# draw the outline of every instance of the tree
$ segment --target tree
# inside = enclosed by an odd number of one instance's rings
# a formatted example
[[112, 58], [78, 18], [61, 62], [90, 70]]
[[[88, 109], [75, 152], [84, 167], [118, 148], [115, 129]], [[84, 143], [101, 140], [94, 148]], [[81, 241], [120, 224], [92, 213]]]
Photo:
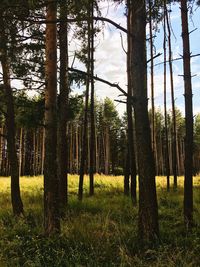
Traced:
[[177, 137], [176, 120], [175, 107], [174, 88], [173, 73], [172, 56], [171, 37], [171, 32], [169, 18], [169, 14], [165, 6], [166, 24], [167, 24], [168, 36], [168, 40], [169, 56], [169, 60], [170, 78], [171, 94], [172, 112], [173, 127], [172, 134], [172, 166], [174, 178], [174, 189], [178, 188], [177, 187]]
[[58, 169], [59, 189], [59, 193], [60, 203], [63, 207], [67, 202], [67, 138], [66, 134], [67, 114], [67, 109], [69, 92], [68, 75], [68, 38], [67, 27], [68, 25], [66, 19], [68, 9], [67, 8], [67, 1], [63, 1], [60, 5], [60, 18], [61, 20], [59, 32], [60, 56], [60, 92], [58, 100], [58, 147], [57, 151], [58, 155]]
[[130, 29], [130, 33], [132, 37], [132, 45], [130, 57], [131, 57], [132, 69], [132, 84], [133, 96], [135, 100], [134, 104], [135, 126], [137, 150], [138, 169], [139, 181], [139, 219], [138, 223], [139, 229], [139, 236], [144, 240], [152, 240], [159, 236], [158, 216], [158, 212], [156, 192], [154, 159], [151, 144], [151, 136], [150, 125], [148, 116], [147, 101], [147, 81], [146, 58], [146, 18], [145, 1], [136, 1], [132, 0], [129, 7], [131, 12]]
[[89, 2], [89, 15], [91, 27], [90, 39], [91, 45], [91, 49], [90, 54], [91, 52], [90, 58], [91, 62], [90, 67], [90, 71], [91, 79], [90, 77], [91, 87], [91, 94], [90, 113], [90, 171], [89, 169], [90, 183], [89, 192], [90, 196], [94, 195], [94, 166], [95, 146], [95, 116], [94, 97], [94, 78], [93, 80], [94, 72], [94, 34], [93, 15], [94, 9], [93, 5], [93, 1]]
[[193, 115], [192, 92], [191, 76], [190, 63], [190, 45], [189, 41], [188, 20], [188, 9], [186, 0], [181, 0], [181, 11], [182, 29], [183, 51], [183, 56], [184, 78], [184, 82], [185, 94], [184, 92], [185, 100], [185, 126], [186, 130], [185, 141], [185, 170], [184, 191], [184, 220], [187, 227], [191, 227], [193, 222]]
[[198, 174], [200, 169], [200, 114], [198, 113], [195, 118], [194, 131], [194, 175]]
[[167, 95], [166, 76], [166, 57], [167, 59], [166, 52], [166, 14], [167, 16], [166, 11], [167, 11], [166, 6], [166, 0], [164, 0], [164, 26], [163, 24], [164, 32], [163, 48], [164, 52], [164, 78], [163, 76], [164, 82], [164, 111], [165, 129], [165, 153], [166, 151], [165, 160], [165, 164], [167, 180], [167, 191], [171, 190], [170, 189], [170, 172], [169, 153], [169, 139], [168, 130], [167, 115], [168, 117], [167, 110]]
[[155, 128], [155, 112], [154, 93], [154, 58], [153, 60], [154, 53], [154, 49], [153, 24], [153, 18], [152, 14], [153, 10], [153, 5], [152, 0], [150, 0], [148, 1], [149, 11], [149, 25], [150, 41], [149, 39], [150, 45], [150, 53], [151, 63], [150, 61], [151, 75], [150, 79], [151, 95], [151, 117], [151, 131], [152, 147], [154, 155], [155, 162], [157, 163], [156, 143]]
[[[137, 203], [136, 189], [137, 185], [136, 180], [136, 164], [135, 155], [134, 138], [134, 134], [133, 115], [133, 111], [131, 97], [133, 92], [132, 91], [132, 87], [131, 70], [132, 72], [131, 65], [131, 57], [130, 59], [129, 54], [134, 52], [130, 51], [132, 46], [131, 45], [132, 39], [130, 35], [128, 33], [127, 37], [128, 41], [127, 40], [128, 45], [127, 62], [127, 73], [128, 87], [127, 108], [127, 122], [128, 120], [127, 129], [128, 133], [127, 152], [127, 169], [126, 173], [125, 184], [128, 188], [127, 184], [129, 184], [129, 172], [131, 175], [131, 196], [133, 203]], [[131, 16], [130, 18], [131, 13], [130, 8], [129, 8], [128, 9], [127, 24], [128, 32], [130, 29], [130, 22]], [[128, 8], [130, 5], [129, 0], [127, 2], [127, 3]]]
[[[50, 235], [56, 233], [60, 231], [59, 207], [58, 194], [58, 188], [57, 165], [57, 153], [56, 149], [57, 145], [57, 83], [57, 28], [56, 24], [52, 22], [46, 24], [46, 78], [45, 103], [45, 152], [44, 175], [44, 220], [45, 234]], [[46, 21], [55, 21], [57, 18], [57, 3], [50, 0], [47, 3], [47, 8]]]
[[87, 59], [86, 63], [87, 67], [86, 88], [85, 97], [85, 101], [84, 120], [83, 130], [82, 141], [82, 148], [81, 155], [80, 170], [79, 184], [78, 195], [78, 199], [81, 200], [82, 200], [83, 196], [83, 182], [85, 169], [86, 157], [87, 146], [88, 136], [88, 115], [89, 95], [90, 80], [91, 62], [91, 30], [90, 13], [90, 9], [88, 9], [88, 18], [87, 25], [88, 23], [87, 34], [87, 42], [88, 46], [87, 49]]
[[13, 211], [14, 215], [20, 216], [19, 215], [23, 214], [23, 205], [20, 194], [19, 173], [19, 164], [17, 156], [16, 144], [15, 137], [15, 119], [14, 108], [13, 91], [11, 86], [10, 77], [10, 68], [8, 56], [8, 44], [7, 42], [8, 38], [6, 35], [6, 30], [4, 22], [3, 13], [3, 9], [0, 9], [0, 21], [1, 25], [0, 34], [0, 44], [1, 42], [0, 53], [1, 53], [0, 58], [3, 76], [3, 83], [4, 93], [6, 104], [6, 125], [7, 133], [6, 131], [8, 150], [8, 155], [10, 163], [11, 173], [11, 196]]

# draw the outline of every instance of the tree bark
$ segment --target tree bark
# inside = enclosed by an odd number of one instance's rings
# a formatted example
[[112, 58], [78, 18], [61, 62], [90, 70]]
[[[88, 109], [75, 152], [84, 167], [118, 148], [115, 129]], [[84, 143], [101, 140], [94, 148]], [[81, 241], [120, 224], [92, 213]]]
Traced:
[[[46, 26], [46, 67], [45, 71], [46, 77], [45, 104], [45, 151], [44, 174], [44, 221], [45, 233], [47, 236], [56, 233], [60, 232], [59, 204], [58, 197], [58, 189], [57, 166], [57, 153], [56, 149], [57, 145], [57, 104], [56, 106], [57, 98], [57, 28], [55, 23], [48, 23]], [[47, 3], [47, 12], [46, 19], [51, 21], [55, 21], [57, 17], [57, 3], [50, 0]]]
[[[130, 192], [129, 193], [130, 189], [129, 183], [130, 173], [130, 158], [128, 146], [127, 146], [125, 158], [126, 158], [124, 169], [124, 194], [125, 196], [129, 196]], [[127, 143], [128, 145], [128, 141], [127, 139]]]
[[67, 138], [66, 133], [67, 113], [68, 97], [69, 93], [68, 78], [68, 54], [67, 23], [65, 19], [67, 15], [67, 2], [63, 1], [60, 5], [60, 18], [61, 20], [59, 32], [60, 52], [60, 88], [58, 114], [58, 152], [57, 150], [58, 156], [58, 168], [59, 190], [59, 195], [61, 207], [62, 206], [66, 205], [67, 201]]
[[134, 37], [132, 40], [131, 58], [132, 68], [132, 85], [133, 95], [135, 99], [134, 108], [135, 121], [136, 137], [139, 181], [139, 222], [138, 220], [139, 234], [140, 238], [145, 241], [151, 241], [159, 236], [158, 213], [155, 179], [155, 170], [154, 159], [151, 144], [151, 133], [147, 105], [148, 102], [147, 97], [147, 81], [146, 58], [146, 18], [145, 1], [130, 1], [130, 27], [131, 33]]
[[[133, 113], [131, 100], [130, 97], [127, 97], [127, 109], [128, 129], [128, 141], [127, 145], [128, 145], [127, 151], [128, 155], [127, 156], [129, 160], [129, 164], [128, 165], [130, 169], [131, 179], [131, 198], [134, 204], [136, 204], [137, 200], [136, 189], [137, 185], [136, 180], [136, 174], [137, 176], [136, 169], [136, 162], [135, 155], [134, 138]], [[127, 34], [128, 42], [127, 40], [128, 46], [127, 67], [127, 71], [128, 91], [128, 95], [132, 97], [132, 84], [131, 73], [132, 69], [131, 68], [132, 64], [131, 60], [133, 60], [128, 56], [133, 53], [135, 52], [131, 51], [132, 45], [131, 46], [132, 39], [129, 34], [128, 36]], [[130, 8], [129, 8], [128, 9], [127, 28], [129, 32], [130, 30], [130, 25], [131, 13]], [[129, 7], [130, 6], [130, 0], [127, 1], [127, 6]]]
[[185, 125], [186, 129], [185, 142], [185, 169], [184, 192], [184, 219], [186, 226], [191, 227], [193, 222], [193, 115], [192, 92], [191, 76], [190, 61], [190, 44], [189, 40], [188, 21], [188, 15], [187, 0], [181, 0], [181, 11], [182, 29], [183, 51], [183, 60], [184, 72], [185, 102]]

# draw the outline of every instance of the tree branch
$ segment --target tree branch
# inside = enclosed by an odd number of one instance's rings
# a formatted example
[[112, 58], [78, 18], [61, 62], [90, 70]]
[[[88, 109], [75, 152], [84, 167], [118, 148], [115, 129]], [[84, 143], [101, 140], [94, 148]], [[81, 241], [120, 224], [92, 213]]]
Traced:
[[[156, 64], [153, 66], [156, 66], [169, 62], [168, 60], [166, 61], [164, 61]], [[170, 60], [173, 61], [171, 62], [180, 60], [184, 57], [178, 57], [180, 58], [177, 58]], [[200, 56], [200, 54], [194, 54], [196, 55], [191, 55], [190, 58], [196, 57]]]
[[[69, 23], [84, 21], [86, 21], [89, 19], [87, 18], [84, 17], [80, 18], [67, 18], [64, 20], [62, 19], [52, 20], [41, 19], [37, 20], [27, 19], [23, 19], [23, 21], [30, 22], [30, 23], [43, 24], [47, 24], [51, 23], [52, 24], [56, 23], [65, 22], [65, 21]], [[100, 21], [107, 22], [111, 24], [117, 28], [118, 29], [126, 33], [127, 34], [128, 32], [131, 37], [131, 35], [126, 28], [123, 27], [112, 20], [108, 18], [104, 17], [94, 17], [92, 18], [96, 21]], [[20, 19], [17, 17], [15, 17], [15, 19]]]
[[[158, 54], [154, 56], [154, 57], [149, 59], [148, 61], [147, 59], [147, 64], [156, 58], [162, 55], [162, 53], [158, 53]], [[156, 66], [156, 65], [155, 64], [155, 66]]]
[[[94, 79], [101, 82], [106, 84], [110, 86], [111, 87], [117, 88], [121, 93], [124, 93], [122, 94], [133, 99], [133, 96], [127, 95], [129, 94], [116, 83], [112, 83], [97, 76], [93, 76], [93, 80]], [[74, 72], [81, 74], [85, 76], [88, 76], [88, 73], [85, 72], [77, 69], [71, 68], [69, 66], [68, 70]]]

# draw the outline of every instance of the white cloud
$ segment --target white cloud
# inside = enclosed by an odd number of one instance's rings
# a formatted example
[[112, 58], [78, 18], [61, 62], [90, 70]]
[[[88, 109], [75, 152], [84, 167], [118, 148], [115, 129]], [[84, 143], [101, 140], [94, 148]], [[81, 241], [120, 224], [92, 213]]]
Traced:
[[[96, 40], [95, 63], [95, 74], [104, 79], [110, 82], [117, 83], [125, 90], [127, 85], [126, 76], [126, 55], [122, 48], [120, 35], [120, 31], [106, 22], [102, 33], [98, 33], [98, 40]], [[173, 62], [174, 84], [175, 98], [177, 107], [184, 112], [184, 89], [183, 78], [179, 76], [183, 74], [182, 60]], [[182, 40], [180, 34], [180, 29], [181, 27], [179, 6], [177, 5], [172, 7], [173, 11], [171, 14], [171, 21], [173, 25], [173, 29], [176, 36], [176, 40], [172, 35], [173, 58], [179, 57], [182, 52]], [[122, 26], [126, 28], [126, 18], [124, 15], [125, 10], [123, 5], [117, 7], [113, 4], [109, 4], [109, 10], [107, 7], [109, 1], [104, 1], [101, 5], [102, 16], [106, 16]], [[200, 98], [200, 84], [199, 80], [200, 70], [199, 58], [192, 58], [191, 62], [192, 64], [192, 73], [199, 75], [193, 79], [194, 105], [194, 113], [199, 112], [199, 105], [196, 100]], [[155, 104], [162, 107], [163, 103], [163, 64], [155, 67], [155, 75], [154, 79], [155, 83]], [[96, 94], [98, 97], [103, 98], [107, 96], [113, 99], [119, 99], [120, 92], [116, 89], [99, 82], [95, 82]], [[157, 39], [155, 42], [157, 54], [159, 52], [163, 53], [163, 34], [162, 29], [157, 35]], [[169, 69], [167, 72], [167, 95], [168, 107], [171, 108], [170, 80], [169, 75]], [[198, 43], [197, 40], [197, 30], [194, 35], [191, 35], [191, 50], [196, 52], [195, 50]], [[125, 109], [125, 104], [115, 104], [122, 115]], [[159, 56], [154, 62], [163, 62], [163, 56]], [[126, 34], [123, 34], [123, 40], [124, 46], [126, 49]], [[149, 59], [149, 51], [147, 56]]]

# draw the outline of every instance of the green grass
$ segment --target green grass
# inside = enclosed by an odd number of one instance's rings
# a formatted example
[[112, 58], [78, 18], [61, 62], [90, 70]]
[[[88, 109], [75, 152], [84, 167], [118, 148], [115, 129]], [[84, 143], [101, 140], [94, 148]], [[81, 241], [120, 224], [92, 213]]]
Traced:
[[138, 208], [132, 206], [131, 200], [123, 195], [123, 177], [99, 176], [98, 174], [95, 178], [95, 197], [88, 197], [88, 177], [86, 177], [84, 187], [84, 198], [81, 203], [77, 200], [78, 176], [69, 176], [69, 204], [65, 211], [65, 216], [62, 220], [62, 233], [58, 236], [47, 238], [43, 236], [43, 182], [42, 177], [22, 177], [21, 182], [22, 198], [24, 203], [25, 213], [25, 218], [13, 218], [10, 200], [10, 178], [0, 178], [0, 267], [7, 266], [20, 267], [24, 266], [28, 267], [32, 266], [36, 267], [73, 266], [139, 266], [143, 267], [148, 266], [165, 266], [169, 267], [174, 266], [200, 266], [200, 230], [199, 226], [200, 222], [200, 177], [194, 177], [194, 215], [196, 226], [189, 232], [185, 231], [183, 220], [182, 208], [183, 200], [183, 178], [179, 177], [179, 187], [175, 193], [172, 189], [168, 194], [166, 191], [166, 179], [163, 177], [157, 177], [157, 187], [159, 207], [159, 216], [161, 237], [159, 242], [153, 246], [149, 247], [141, 247], [140, 241], [137, 237], [137, 226]]

